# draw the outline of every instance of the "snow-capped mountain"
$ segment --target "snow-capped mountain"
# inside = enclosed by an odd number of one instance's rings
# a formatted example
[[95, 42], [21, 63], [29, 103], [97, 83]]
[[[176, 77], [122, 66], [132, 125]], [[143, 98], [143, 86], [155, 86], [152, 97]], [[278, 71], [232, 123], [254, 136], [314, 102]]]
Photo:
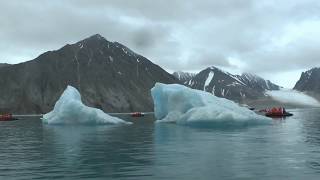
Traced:
[[195, 73], [191, 73], [187, 72], [177, 71], [178, 72], [174, 72], [173, 75], [174, 76], [181, 82], [183, 83], [184, 82], [188, 81], [193, 78], [196, 74]]
[[171, 83], [180, 83], [177, 79], [157, 65], [140, 55], [135, 53], [125, 46], [119, 43], [107, 41], [105, 38], [97, 34], [71, 45], [69, 44], [56, 51], [49, 51], [30, 61], [14, 65], [4, 68], [0, 68], [0, 86], [6, 88], [0, 88], [0, 111], [18, 113], [45, 113], [51, 110], [65, 88], [70, 85], [78, 89], [81, 93], [83, 102], [89, 106], [100, 108], [107, 112], [153, 111], [153, 105], [150, 90], [156, 82]]
[[254, 74], [248, 73], [244, 73], [240, 76], [237, 77], [248, 86], [252, 88], [260, 91], [271, 90], [279, 90], [280, 88], [281, 87], [277, 85], [268, 80], [266, 80]]
[[294, 89], [299, 91], [308, 92], [319, 94], [320, 94], [320, 68], [313, 68], [307, 71], [302, 73], [300, 78], [294, 87]]
[[194, 77], [188, 81], [184, 82], [184, 84], [192, 88], [201, 90], [209, 92], [215, 95], [220, 97], [224, 97], [233, 100], [240, 101], [244, 99], [254, 99], [265, 96], [265, 90], [278, 90], [280, 87], [270, 82], [265, 80], [258, 76], [246, 73], [239, 75], [235, 75], [231, 74], [213, 66], [204, 70], [199, 73]]

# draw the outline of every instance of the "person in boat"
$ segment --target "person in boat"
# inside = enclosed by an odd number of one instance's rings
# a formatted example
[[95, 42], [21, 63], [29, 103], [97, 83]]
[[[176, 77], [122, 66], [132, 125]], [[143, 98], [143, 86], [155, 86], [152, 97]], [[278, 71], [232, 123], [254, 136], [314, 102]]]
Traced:
[[283, 109], [283, 113], [287, 113], [284, 107]]

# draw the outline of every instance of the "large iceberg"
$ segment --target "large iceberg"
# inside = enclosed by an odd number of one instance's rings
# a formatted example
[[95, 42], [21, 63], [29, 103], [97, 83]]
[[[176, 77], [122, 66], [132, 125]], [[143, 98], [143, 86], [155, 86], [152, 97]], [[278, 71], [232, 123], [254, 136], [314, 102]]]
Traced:
[[51, 124], [132, 124], [116, 117], [113, 117], [103, 112], [102, 110], [90, 107], [84, 105], [81, 100], [81, 96], [77, 89], [71, 86], [68, 86], [59, 99], [56, 103], [52, 111], [44, 115], [42, 119], [44, 123]]
[[272, 122], [269, 118], [259, 115], [254, 112], [231, 101], [226, 99], [217, 97], [207, 92], [196, 90], [177, 84], [172, 84], [168, 85], [160, 83], [156, 83], [154, 87], [151, 90], [152, 97], [154, 102], [154, 109], [157, 122], [174, 122], [178, 124], [189, 124], [211, 126], [225, 126], [244, 125], [269, 124]]

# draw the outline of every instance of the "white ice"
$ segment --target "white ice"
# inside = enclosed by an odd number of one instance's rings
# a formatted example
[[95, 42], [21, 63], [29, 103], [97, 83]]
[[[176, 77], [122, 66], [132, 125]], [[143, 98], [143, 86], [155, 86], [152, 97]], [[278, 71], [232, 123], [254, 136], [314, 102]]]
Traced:
[[289, 89], [280, 89], [282, 90], [271, 91], [267, 91], [266, 94], [270, 96], [274, 99], [283, 103], [287, 103], [292, 104], [301, 105], [315, 107], [319, 107], [320, 105], [319, 101], [318, 101], [314, 98], [305, 94], [302, 92], [297, 91]]
[[42, 119], [44, 123], [51, 124], [130, 124], [130, 123], [116, 117], [113, 117], [103, 112], [102, 110], [90, 107], [84, 105], [81, 100], [81, 96], [78, 90], [71, 86], [68, 86], [59, 99], [56, 103], [52, 111], [44, 115]]
[[181, 85], [175, 84], [168, 85], [160, 83], [156, 83], [156, 85], [152, 88], [151, 92], [154, 103], [155, 116], [158, 122], [173, 122], [179, 124], [200, 124], [212, 126], [227, 126], [242, 125], [271, 124], [271, 119], [258, 115], [252, 111], [244, 107], [241, 107], [237, 104], [229, 100], [223, 98], [219, 98], [209, 93], [197, 90], [191, 89]]

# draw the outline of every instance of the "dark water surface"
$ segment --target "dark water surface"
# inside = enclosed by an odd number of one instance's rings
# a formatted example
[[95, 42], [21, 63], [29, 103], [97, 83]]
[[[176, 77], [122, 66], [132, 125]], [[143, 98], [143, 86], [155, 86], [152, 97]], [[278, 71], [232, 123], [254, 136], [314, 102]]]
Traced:
[[129, 126], [51, 126], [45, 125], [37, 118], [8, 122], [0, 122], [0, 179], [140, 179], [181, 179], [185, 180], [206, 179], [320, 179], [320, 109], [293, 109], [294, 116], [283, 120], [273, 120], [273, 125], [249, 127], [238, 127], [225, 129], [221, 128], [198, 128], [182, 126], [171, 124], [154, 124], [152, 117], [133, 120], [134, 124]]

